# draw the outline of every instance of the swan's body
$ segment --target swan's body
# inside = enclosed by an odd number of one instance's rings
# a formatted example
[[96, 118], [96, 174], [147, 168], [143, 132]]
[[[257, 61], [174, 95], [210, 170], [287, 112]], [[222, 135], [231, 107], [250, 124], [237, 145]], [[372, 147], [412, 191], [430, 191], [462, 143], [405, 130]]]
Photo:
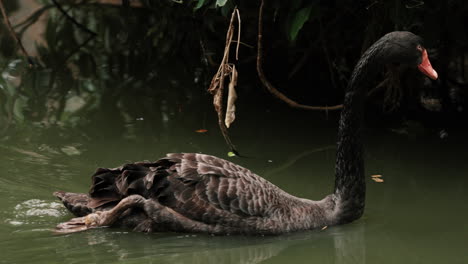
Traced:
[[346, 94], [340, 122], [337, 155], [335, 189], [333, 193], [318, 201], [299, 198], [289, 194], [249, 170], [225, 160], [212, 156], [192, 153], [178, 154], [170, 154], [154, 163], [136, 163], [113, 169], [98, 169], [93, 178], [93, 184], [89, 195], [60, 192], [54, 193], [72, 213], [79, 217], [58, 226], [57, 232], [74, 232], [98, 226], [119, 226], [145, 232], [157, 231], [200, 232], [219, 234], [277, 234], [295, 231], [312, 229], [351, 222], [363, 215], [365, 199], [364, 164], [362, 154], [362, 145], [359, 138], [364, 106], [364, 95], [369, 82], [364, 78], [376, 74], [379, 65], [396, 62], [404, 63], [420, 67], [421, 71], [432, 78], [438, 78], [428, 61], [426, 51], [420, 45], [421, 39], [410, 32], [393, 32], [384, 36], [366, 51], [354, 69]]
[[93, 188], [90, 192], [91, 198], [82, 197], [80, 209], [74, 211], [79, 215], [87, 215], [91, 210], [83, 210], [83, 208], [91, 208], [121, 201], [123, 197], [136, 197], [131, 202], [131, 210], [137, 209], [126, 214], [133, 215], [144, 211], [143, 221], [134, 226], [130, 223], [122, 223], [127, 227], [143, 231], [160, 231], [205, 232], [217, 234], [233, 234], [246, 233], [273, 234], [321, 227], [332, 224], [332, 214], [334, 203], [330, 196], [318, 202], [292, 196], [249, 170], [228, 161], [210, 155], [187, 153], [185, 154], [171, 154], [153, 163], [143, 163], [129, 164], [117, 169], [99, 169], [93, 178]]

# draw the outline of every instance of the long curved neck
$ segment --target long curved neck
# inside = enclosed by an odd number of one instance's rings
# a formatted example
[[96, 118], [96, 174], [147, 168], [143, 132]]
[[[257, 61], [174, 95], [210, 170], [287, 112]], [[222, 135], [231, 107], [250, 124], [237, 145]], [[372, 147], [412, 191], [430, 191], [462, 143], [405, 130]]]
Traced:
[[365, 52], [357, 64], [353, 72], [345, 94], [344, 104], [339, 125], [337, 153], [335, 171], [335, 188], [334, 193], [336, 202], [335, 221], [339, 224], [348, 223], [358, 218], [363, 214], [365, 202], [365, 194], [366, 190], [365, 186], [364, 169], [363, 148], [360, 136], [361, 132], [364, 115], [364, 101], [368, 87], [378, 71], [378, 63], [381, 58], [382, 51], [377, 42]]

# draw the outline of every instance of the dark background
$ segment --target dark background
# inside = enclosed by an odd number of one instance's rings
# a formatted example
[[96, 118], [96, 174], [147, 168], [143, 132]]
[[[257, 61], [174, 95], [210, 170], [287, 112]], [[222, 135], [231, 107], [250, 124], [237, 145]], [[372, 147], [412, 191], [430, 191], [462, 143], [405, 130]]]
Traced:
[[[287, 107], [264, 88], [258, 79], [256, 67], [259, 1], [216, 1], [212, 0], [186, 1], [37, 1], [32, 8], [29, 1], [7, 1], [5, 8], [16, 32], [29, 47], [29, 61], [19, 49], [5, 25], [1, 24], [0, 47], [0, 81], [1, 119], [4, 131], [37, 122], [45, 126], [60, 124], [82, 126], [94, 122], [102, 122], [98, 114], [107, 111], [120, 113], [120, 118], [150, 116], [155, 123], [160, 123], [165, 113], [184, 112], [180, 109], [196, 106], [211, 115], [211, 96], [206, 91], [223, 55], [226, 34], [232, 10], [236, 5], [240, 12], [242, 24], [239, 61], [230, 58], [239, 71], [238, 100], [238, 112], [257, 104], [267, 107]], [[351, 0], [331, 1], [278, 1], [266, 1], [263, 20], [264, 26], [264, 67], [266, 76], [275, 87], [297, 102], [312, 105], [340, 105], [352, 69], [362, 52], [385, 33], [397, 30], [409, 30], [423, 37], [433, 66], [439, 74], [439, 80], [433, 81], [423, 77], [413, 69], [391, 68], [397, 75], [382, 71], [381, 79], [389, 81], [368, 93], [368, 126], [387, 126], [406, 131], [409, 127], [416, 126], [443, 138], [465, 126], [468, 88], [466, 79], [467, 25], [467, 4], [464, 0], [441, 1], [404, 0], [400, 1], [355, 1]], [[85, 102], [75, 111], [67, 112], [66, 107], [71, 97], [79, 97]], [[30, 11], [20, 19], [14, 17], [25, 8]], [[17, 81], [12, 83], [6, 76], [17, 76]], [[59, 8], [65, 10], [69, 17], [60, 12]]]

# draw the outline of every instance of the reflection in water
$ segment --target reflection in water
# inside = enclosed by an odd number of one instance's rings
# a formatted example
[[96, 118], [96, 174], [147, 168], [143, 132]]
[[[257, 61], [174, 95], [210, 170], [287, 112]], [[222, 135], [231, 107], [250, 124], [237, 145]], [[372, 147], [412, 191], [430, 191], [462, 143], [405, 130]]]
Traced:
[[[35, 14], [30, 17], [16, 18], [13, 12], [12, 24], [19, 23], [15, 29], [20, 32], [26, 30], [26, 45], [36, 45], [36, 67], [29, 67], [25, 60], [11, 57], [14, 51], [5, 51], [6, 45], [0, 45], [0, 99], [2, 103], [0, 110], [0, 139], [11, 126], [20, 125], [31, 126], [31, 121], [46, 127], [57, 125], [77, 128], [86, 125], [107, 122], [109, 126], [100, 128], [102, 133], [123, 133], [125, 128], [115, 125], [114, 121], [133, 122], [147, 120], [162, 129], [176, 112], [184, 111], [191, 101], [205, 94], [206, 85], [201, 84], [205, 75], [200, 73], [203, 66], [200, 61], [199, 49], [187, 44], [192, 44], [197, 48], [199, 41], [193, 20], [177, 20], [170, 6], [155, 1], [147, 4], [158, 8], [151, 9], [141, 8], [132, 9], [125, 21], [121, 19], [119, 8], [99, 8], [85, 3], [66, 7], [84, 26], [97, 33], [98, 37], [88, 42], [89, 34], [64, 19], [62, 13], [54, 12], [55, 6], [49, 4], [39, 7], [26, 1], [22, 1], [16, 16], [25, 16], [30, 11]], [[193, 14], [190, 9], [179, 9], [176, 16], [191, 18]], [[30, 37], [28, 26], [40, 24], [40, 30], [32, 30], [36, 33], [44, 31], [44, 34], [34, 34]], [[0, 44], [15, 43], [9, 39], [9, 34], [0, 34]], [[113, 120], [104, 120], [109, 111], [113, 114]], [[187, 55], [182, 59], [174, 59], [174, 55], [182, 56]]]
[[[61, 237], [65, 243], [59, 246], [55, 251], [64, 259], [73, 259], [77, 252], [78, 248], [82, 248], [96, 260], [118, 260], [133, 261], [152, 260], [156, 263], [198, 263], [202, 264], [235, 263], [249, 264], [262, 263], [284, 263], [284, 257], [274, 258], [281, 254], [287, 257], [297, 258], [296, 250], [301, 250], [300, 254], [315, 254], [318, 259], [330, 259], [332, 263], [342, 264], [347, 263], [366, 263], [365, 258], [364, 228], [355, 225], [353, 229], [344, 231], [339, 228], [330, 228], [325, 231], [312, 231], [299, 234], [293, 234], [275, 237], [244, 237], [240, 236], [222, 237], [193, 234], [146, 234], [105, 230], [94, 230]], [[335, 243], [334, 249], [329, 247], [325, 248], [322, 246]]]
[[158, 263], [201, 263], [199, 264], [238, 263], [252, 264], [262, 262], [276, 256], [289, 246], [290, 246], [292, 241], [283, 241], [277, 238], [255, 237], [214, 237], [202, 235], [193, 235], [153, 234], [139, 234], [123, 232], [107, 232], [104, 230], [98, 230], [75, 236], [67, 236], [68, 242], [57, 248], [56, 251], [63, 259], [72, 259], [76, 253], [76, 249], [70, 249], [69, 246], [78, 243], [80, 248], [83, 248], [83, 237], [88, 243], [84, 249], [91, 255], [93, 259], [125, 260], [130, 261], [149, 259], [153, 260]]
[[364, 232], [365, 228], [365, 224], [361, 222], [354, 225], [352, 230], [348, 230], [348, 232], [340, 232], [340, 227], [336, 227], [336, 230], [332, 230], [335, 250], [335, 263], [340, 264], [354, 264], [352, 263], [361, 264], [366, 264], [366, 244]]

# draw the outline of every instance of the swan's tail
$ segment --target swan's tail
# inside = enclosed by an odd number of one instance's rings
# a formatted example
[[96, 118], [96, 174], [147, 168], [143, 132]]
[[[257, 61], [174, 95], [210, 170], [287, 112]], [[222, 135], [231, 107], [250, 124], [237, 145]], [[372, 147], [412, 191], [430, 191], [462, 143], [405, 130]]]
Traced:
[[73, 193], [61, 191], [57, 191], [52, 194], [57, 197], [71, 213], [78, 217], [87, 215], [93, 212], [93, 208], [89, 207], [90, 198], [89, 195], [81, 193]]
[[66, 222], [58, 224], [54, 230], [55, 233], [60, 234], [65, 234], [77, 232], [86, 230], [89, 228], [85, 223], [85, 216], [93, 212], [95, 210], [88, 205], [91, 199], [88, 194], [80, 193], [73, 193], [61, 191], [57, 191], [52, 194], [62, 201], [66, 208], [77, 217], [70, 220]]
[[133, 164], [127, 164], [121, 167], [113, 169], [102, 168], [98, 168], [92, 176], [92, 185], [89, 194], [77, 193], [73, 193], [61, 191], [54, 192], [53, 195], [60, 199], [68, 210], [76, 216], [84, 216], [96, 210], [105, 210], [111, 208], [122, 199], [131, 194], [139, 194], [143, 196], [148, 196], [148, 190], [143, 186], [147, 183], [144, 178], [148, 176], [151, 172], [150, 168], [153, 163], [137, 163]]
[[[137, 194], [147, 198], [151, 198], [159, 195], [167, 187], [168, 183], [166, 178], [171, 172], [171, 167], [175, 162], [169, 159], [162, 159], [152, 163], [148, 162], [143, 162], [128, 164], [114, 169], [98, 168], [92, 177], [92, 185], [89, 194], [77, 193], [71, 193], [60, 191], [54, 193], [63, 203], [67, 209], [77, 217], [58, 225], [55, 230], [56, 233], [70, 233], [82, 231], [92, 228], [87, 222], [87, 215], [93, 213], [98, 213], [98, 211], [105, 211], [111, 209], [124, 198], [133, 194]], [[117, 226], [133, 228], [147, 217], [138, 211], [138, 212], [127, 215], [116, 223]]]
[[127, 164], [115, 169], [109, 169], [99, 168], [92, 177], [92, 185], [89, 193], [91, 198], [88, 206], [92, 208], [100, 208], [104, 206], [117, 204], [121, 200], [126, 197], [133, 194], [137, 194], [147, 198], [158, 194], [166, 185], [165, 177], [170, 173], [166, 170], [174, 163], [167, 159], [162, 159], [155, 162], [142, 162]]

